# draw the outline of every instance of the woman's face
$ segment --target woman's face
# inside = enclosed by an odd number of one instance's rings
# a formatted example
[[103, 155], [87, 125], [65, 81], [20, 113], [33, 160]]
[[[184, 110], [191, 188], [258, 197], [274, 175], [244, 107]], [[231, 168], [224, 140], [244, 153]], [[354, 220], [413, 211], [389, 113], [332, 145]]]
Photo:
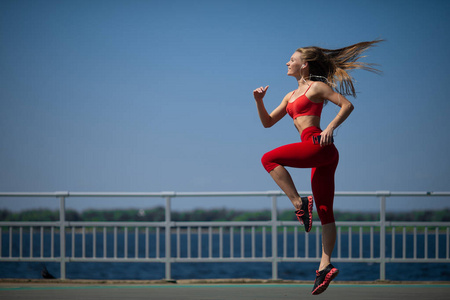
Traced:
[[288, 75], [289, 76], [300, 77], [301, 75], [300, 73], [302, 66], [304, 63], [303, 59], [301, 57], [301, 53], [297, 51], [291, 56], [291, 57], [289, 61], [286, 64], [288, 68], [287, 76]]

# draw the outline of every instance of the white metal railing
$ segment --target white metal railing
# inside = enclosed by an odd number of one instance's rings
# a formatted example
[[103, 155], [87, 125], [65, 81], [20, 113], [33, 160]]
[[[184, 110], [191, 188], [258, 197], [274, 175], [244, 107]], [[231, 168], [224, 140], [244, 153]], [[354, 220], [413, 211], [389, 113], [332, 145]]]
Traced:
[[[266, 192], [217, 192], [183, 193], [168, 192], [154, 193], [87, 193], [65, 192], [43, 193], [0, 193], [0, 197], [57, 197], [60, 202], [60, 220], [55, 222], [0, 222], [0, 261], [51, 261], [60, 263], [60, 279], [66, 279], [66, 262], [156, 262], [165, 264], [165, 278], [171, 281], [171, 264], [186, 262], [272, 262], [272, 279], [278, 279], [278, 262], [315, 262], [320, 260], [321, 250], [321, 226], [316, 226], [310, 234], [300, 230], [297, 221], [278, 221], [277, 216], [277, 199], [285, 194], [278, 191]], [[369, 222], [336, 222], [338, 232], [336, 248], [337, 256], [332, 259], [337, 262], [371, 262], [380, 264], [380, 279], [385, 280], [385, 263], [402, 262], [429, 262], [450, 263], [450, 222], [402, 222], [386, 221], [386, 197], [450, 197], [450, 192], [399, 192], [379, 191], [377, 192], [335, 192], [336, 196], [378, 197], [380, 201], [380, 220]], [[175, 222], [171, 220], [171, 200], [176, 197], [267, 197], [272, 200], [271, 219], [266, 221], [230, 222]], [[72, 222], [65, 219], [65, 204], [68, 197], [130, 197], [161, 198], [165, 199], [165, 220], [161, 222]], [[413, 230], [413, 242], [407, 241], [407, 233]], [[413, 244], [413, 254], [408, 256], [406, 252]], [[204, 243], [208, 244], [206, 254], [202, 250]], [[6, 243], [2, 241], [4, 231], [8, 239]], [[390, 250], [385, 246], [388, 238], [391, 245]], [[354, 245], [358, 245], [358, 253], [353, 253]], [[445, 242], [445, 254], [440, 250]], [[123, 255], [118, 254], [118, 248], [123, 249]], [[9, 248], [3, 252], [3, 243]], [[401, 254], [397, 256], [398, 248], [402, 249]], [[81, 242], [81, 254], [77, 251]], [[129, 250], [134, 244], [134, 252]], [[299, 192], [304, 195], [311, 192]], [[420, 257], [418, 251], [424, 252]], [[423, 238], [422, 245], [418, 240]], [[26, 244], [24, 238], [29, 239]]]

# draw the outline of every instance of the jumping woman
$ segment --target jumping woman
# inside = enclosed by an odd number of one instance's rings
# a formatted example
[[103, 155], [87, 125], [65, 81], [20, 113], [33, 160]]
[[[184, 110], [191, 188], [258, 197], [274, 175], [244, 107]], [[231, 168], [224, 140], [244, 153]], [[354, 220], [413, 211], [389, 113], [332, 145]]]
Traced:
[[[315, 47], [298, 48], [286, 64], [288, 68], [287, 75], [295, 78], [298, 85], [297, 89], [286, 94], [280, 105], [269, 114], [264, 106], [263, 99], [269, 86], [257, 88], [253, 92], [259, 116], [264, 127], [268, 128], [274, 125], [288, 113], [292, 118], [301, 138], [301, 142], [285, 145], [264, 154], [261, 161], [264, 167], [278, 185], [285, 193], [295, 208], [295, 213], [300, 223], [304, 224], [306, 232], [310, 232], [312, 225], [312, 210], [314, 201], [322, 226], [322, 256], [312, 292], [315, 296], [325, 291], [330, 283], [338, 275], [339, 270], [332, 265], [330, 260], [336, 239], [336, 229], [333, 211], [333, 206], [335, 187], [334, 177], [339, 158], [338, 151], [333, 143], [333, 131], [344, 122], [353, 110], [353, 104], [343, 96], [350, 96], [357, 97], [352, 78], [347, 71], [354, 69], [363, 69], [374, 72], [379, 72], [369, 64], [358, 61], [364, 51], [381, 41], [379, 40], [367, 42], [363, 42], [343, 48], [332, 50]], [[312, 168], [311, 179], [311, 185], [313, 196], [300, 197], [290, 175], [285, 167], [304, 168]], [[327, 100], [340, 107], [339, 112], [323, 131], [320, 127], [320, 119], [323, 106]]]

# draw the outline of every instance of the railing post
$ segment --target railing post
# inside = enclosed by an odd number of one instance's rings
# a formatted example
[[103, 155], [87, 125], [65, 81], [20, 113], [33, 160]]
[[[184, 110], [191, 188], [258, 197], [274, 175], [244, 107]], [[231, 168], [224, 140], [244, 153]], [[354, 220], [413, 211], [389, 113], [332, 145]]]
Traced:
[[166, 194], [165, 200], [166, 204], [165, 211], [165, 278], [167, 281], [171, 281], [171, 227], [171, 196], [167, 195]]
[[[61, 194], [60, 195], [60, 247], [60, 279], [63, 279], [62, 280], [66, 279], [66, 259], [65, 255], [66, 253], [65, 232], [65, 196]], [[69, 193], [65, 193], [66, 196]]]
[[277, 226], [277, 196], [273, 195], [272, 198], [271, 223], [272, 221], [272, 280], [277, 280], [278, 278], [278, 257], [277, 236], [278, 231]]
[[386, 197], [387, 196], [383, 195], [380, 198], [380, 280], [385, 280], [385, 272], [386, 262], [385, 251], [386, 251], [385, 247], [386, 237]]

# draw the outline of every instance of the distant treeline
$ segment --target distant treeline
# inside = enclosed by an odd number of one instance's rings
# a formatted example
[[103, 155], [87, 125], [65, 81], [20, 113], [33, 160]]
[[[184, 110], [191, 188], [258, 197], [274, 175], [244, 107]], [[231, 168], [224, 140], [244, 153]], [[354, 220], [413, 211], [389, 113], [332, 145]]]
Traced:
[[[165, 211], [164, 207], [156, 207], [151, 209], [129, 209], [97, 210], [91, 209], [80, 212], [73, 210], [66, 210], [66, 221], [164, 221], [165, 217]], [[264, 210], [252, 212], [248, 211], [228, 209], [197, 209], [189, 211], [173, 211], [171, 217], [173, 221], [264, 221], [272, 219], [270, 210]], [[450, 209], [442, 210], [413, 211], [409, 212], [390, 212], [386, 214], [387, 221], [432, 221], [437, 222], [450, 221]], [[0, 210], [0, 221], [59, 221], [59, 210], [37, 209], [16, 212], [12, 212], [8, 210]], [[379, 212], [349, 212], [335, 211], [335, 219], [338, 221], [375, 221], [379, 220]], [[293, 210], [280, 211], [277, 219], [285, 221], [296, 220]], [[318, 221], [317, 213], [314, 213], [314, 219]]]

